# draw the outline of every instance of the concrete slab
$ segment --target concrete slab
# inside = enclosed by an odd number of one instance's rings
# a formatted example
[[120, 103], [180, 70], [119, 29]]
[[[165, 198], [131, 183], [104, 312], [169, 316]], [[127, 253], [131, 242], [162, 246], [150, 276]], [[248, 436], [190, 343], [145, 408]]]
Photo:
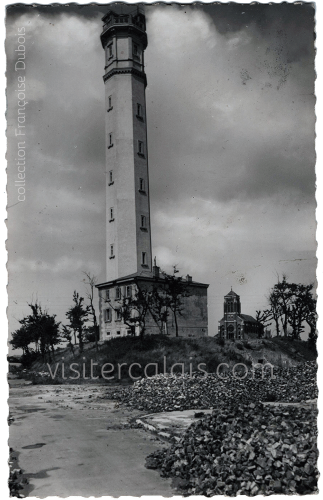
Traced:
[[158, 435], [159, 437], [163, 438], [167, 441], [178, 440], [185, 431], [192, 423], [198, 419], [194, 415], [200, 415], [200, 418], [205, 415], [212, 413], [212, 409], [207, 410], [203, 409], [204, 410], [193, 409], [195, 410], [189, 410], [166, 412], [144, 415], [137, 419], [137, 422], [141, 424], [146, 430]]

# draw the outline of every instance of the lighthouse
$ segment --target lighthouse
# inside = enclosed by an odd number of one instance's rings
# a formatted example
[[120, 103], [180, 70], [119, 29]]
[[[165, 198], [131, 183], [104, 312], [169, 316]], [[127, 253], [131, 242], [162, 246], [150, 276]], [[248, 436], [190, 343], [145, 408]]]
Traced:
[[[103, 77], [105, 88], [106, 184], [106, 281], [114, 280], [135, 273], [151, 276], [152, 264], [149, 187], [146, 107], [145, 90], [147, 82], [144, 66], [144, 52], [147, 46], [147, 38], [144, 14], [137, 8], [127, 13], [118, 13], [111, 10], [101, 19], [104, 23], [101, 41], [105, 54], [105, 73]], [[128, 7], [123, 5], [122, 12]]]
[[[109, 10], [102, 20], [104, 24], [100, 39], [105, 55], [105, 63], [103, 79], [105, 88], [106, 226], [106, 282], [96, 285], [99, 292], [100, 322], [100, 340], [103, 341], [120, 336], [139, 334], [141, 330], [139, 320], [131, 323], [131, 318], [138, 317], [141, 305], [137, 302], [139, 290], [142, 294], [165, 293], [165, 276], [159, 269], [155, 260], [152, 266], [152, 258], [148, 162], [147, 128], [145, 91], [147, 84], [144, 61], [144, 53], [147, 46], [146, 21], [144, 13], [138, 8], [123, 4], [113, 10]], [[162, 333], [187, 337], [194, 336], [206, 336], [208, 331], [207, 320], [207, 284], [193, 282], [190, 275], [183, 280], [189, 291], [181, 300], [181, 311], [178, 318], [170, 309], [161, 323], [146, 302], [142, 308], [146, 313], [144, 319], [145, 328], [148, 333]]]

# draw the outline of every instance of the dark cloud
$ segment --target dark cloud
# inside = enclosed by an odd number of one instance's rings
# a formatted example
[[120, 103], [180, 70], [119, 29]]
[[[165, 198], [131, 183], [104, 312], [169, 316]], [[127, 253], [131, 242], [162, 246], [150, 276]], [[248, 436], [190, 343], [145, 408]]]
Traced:
[[[312, 55], [301, 62], [287, 62], [285, 32], [278, 33], [278, 26], [288, 25], [285, 31], [298, 38], [298, 31], [293, 32], [292, 21], [284, 7], [281, 16], [277, 16], [278, 10], [249, 9], [249, 18], [257, 19], [255, 12], [267, 13], [266, 33], [259, 37], [257, 28], [236, 22], [236, 15], [246, 6], [226, 4], [212, 7], [212, 20], [218, 30], [215, 19], [231, 20], [236, 29], [210, 33], [209, 40], [214, 39], [215, 46], [208, 48], [207, 44], [199, 54], [194, 54], [194, 44], [200, 44], [199, 32], [195, 29], [195, 39], [191, 38], [189, 29], [182, 35], [186, 42], [181, 46], [180, 60], [174, 58], [162, 49], [162, 40], [150, 39], [150, 47], [159, 52], [158, 64], [166, 60], [159, 72], [165, 76], [157, 82], [153, 73], [150, 78], [147, 95], [154, 94], [148, 107], [150, 153], [160, 161], [157, 171], [152, 173], [153, 198], [182, 196], [192, 196], [203, 193], [208, 199], [214, 197], [224, 201], [235, 199], [257, 199], [267, 197], [288, 197], [293, 203], [307, 196], [314, 196], [314, 107], [313, 92], [314, 72]], [[188, 7], [177, 7], [178, 17], [185, 26], [185, 15], [190, 16], [191, 12]], [[313, 40], [309, 37], [306, 41], [307, 53], [313, 54]], [[297, 9], [293, 22], [301, 25], [301, 9]], [[171, 10], [163, 6], [160, 12], [165, 15]], [[155, 129], [160, 134], [156, 141]], [[276, 30], [270, 31], [276, 21]], [[158, 94], [152, 91], [158, 86]]]
[[285, 157], [268, 146], [257, 152], [253, 152], [251, 160], [246, 169], [241, 170], [232, 168], [232, 176], [228, 171], [228, 176], [226, 189], [216, 190], [218, 199], [225, 201], [229, 201], [234, 198], [242, 200], [247, 199], [256, 201], [260, 199], [269, 198], [275, 199], [281, 203], [287, 203], [297, 204], [311, 197], [314, 201], [315, 187], [315, 173], [312, 167], [313, 161], [309, 164], [307, 160], [301, 161], [292, 157]]
[[302, 2], [297, 4], [293, 3], [282, 2], [278, 4], [262, 4], [256, 3], [252, 4], [239, 4], [232, 2], [225, 4], [210, 5], [196, 3], [191, 7], [201, 9], [211, 17], [218, 31], [222, 34], [239, 31], [249, 24], [253, 24], [261, 31], [272, 33], [281, 27], [287, 32], [294, 32], [295, 29], [307, 30], [313, 34], [315, 10], [315, 4]]
[[15, 4], [6, 6], [6, 10], [8, 21], [13, 20], [23, 15], [40, 15], [44, 18], [49, 18], [47, 19], [58, 17], [65, 14], [91, 19], [104, 14], [109, 7], [109, 4], [103, 5], [94, 4], [84, 5], [80, 5], [75, 3], [71, 3], [66, 5], [57, 4], [41, 5], [33, 4], [35, 5]]

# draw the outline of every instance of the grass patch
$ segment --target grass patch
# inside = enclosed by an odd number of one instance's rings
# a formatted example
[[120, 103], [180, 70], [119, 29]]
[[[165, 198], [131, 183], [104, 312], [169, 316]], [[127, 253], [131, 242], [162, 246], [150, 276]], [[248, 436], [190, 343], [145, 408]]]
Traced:
[[[173, 373], [188, 373], [201, 370], [210, 373], [215, 373], [220, 363], [227, 363], [230, 367], [238, 363], [251, 364], [250, 353], [255, 347], [252, 341], [226, 342], [222, 346], [216, 338], [209, 337], [199, 338], [177, 338], [159, 335], [148, 335], [141, 339], [137, 337], [128, 337], [114, 338], [100, 345], [98, 352], [93, 344], [85, 344], [85, 349], [83, 353], [79, 353], [78, 345], [74, 347], [74, 354], [67, 348], [55, 350], [55, 358], [50, 364], [52, 373], [56, 372], [55, 378], [39, 377], [36, 373], [43, 372], [49, 373], [48, 365], [39, 359], [33, 363], [31, 367], [33, 383], [59, 383], [109, 382], [102, 375], [102, 366], [106, 364], [106, 377], [112, 377], [111, 382], [130, 382], [129, 368], [132, 364], [132, 377], [140, 377], [163, 373], [166, 364], [166, 373], [170, 373], [173, 366]], [[309, 349], [306, 342], [283, 339], [272, 339], [258, 345], [264, 352], [264, 357], [272, 357], [276, 361], [279, 351], [292, 360], [315, 360], [315, 353]], [[300, 351], [303, 357], [299, 358]], [[64, 371], [61, 369], [64, 362]], [[80, 373], [78, 377], [76, 370]]]
[[283, 352], [287, 351], [288, 352], [295, 350], [297, 354], [303, 356], [305, 361], [313, 361], [317, 358], [317, 354], [315, 350], [309, 346], [307, 342], [300, 340], [294, 340], [290, 338], [280, 337], [274, 337], [271, 341]]

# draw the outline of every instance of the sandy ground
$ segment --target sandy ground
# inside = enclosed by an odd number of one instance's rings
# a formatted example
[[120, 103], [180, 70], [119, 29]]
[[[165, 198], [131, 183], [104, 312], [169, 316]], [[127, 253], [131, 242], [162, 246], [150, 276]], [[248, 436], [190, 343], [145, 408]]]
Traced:
[[149, 470], [144, 467], [146, 456], [157, 449], [167, 445], [154, 436], [141, 429], [125, 429], [121, 425], [142, 414], [134, 409], [130, 411], [117, 405], [112, 401], [101, 399], [105, 387], [92, 385], [39, 386], [25, 385], [19, 381], [12, 381], [9, 400], [10, 412], [14, 420], [11, 425], [9, 444], [18, 454], [19, 465], [30, 482], [28, 489], [21, 493], [42, 498], [49, 496], [112, 496], [129, 495], [133, 496], [154, 495], [173, 496], [175, 492], [171, 485], [171, 481], [160, 477], [157, 471]]

